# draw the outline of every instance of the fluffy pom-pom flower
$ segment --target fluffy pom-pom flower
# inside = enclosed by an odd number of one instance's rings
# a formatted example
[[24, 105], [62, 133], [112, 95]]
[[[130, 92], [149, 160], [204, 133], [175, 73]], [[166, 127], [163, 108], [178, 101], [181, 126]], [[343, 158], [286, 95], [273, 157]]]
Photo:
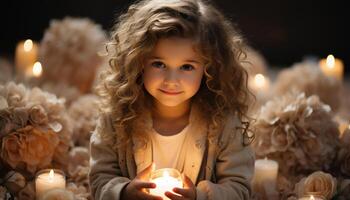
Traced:
[[288, 177], [295, 177], [303, 173], [308, 173], [316, 170], [329, 169], [333, 160], [335, 159], [340, 142], [338, 137], [339, 131], [336, 123], [332, 119], [329, 106], [322, 103], [317, 96], [306, 97], [304, 93], [288, 93], [287, 95], [277, 98], [266, 103], [262, 108], [254, 126], [256, 133], [256, 137], [253, 146], [258, 157], [268, 157], [279, 162], [279, 169], [283, 176]]
[[80, 146], [89, 147], [90, 136], [92, 132], [95, 128], [98, 117], [99, 110], [98, 109], [98, 97], [91, 94], [89, 95], [82, 96], [71, 105], [68, 110], [68, 113], [73, 122], [74, 120], [73, 139], [75, 145]]
[[39, 56], [44, 68], [42, 79], [46, 82], [51, 81], [58, 83], [60, 82], [64, 82], [77, 88], [84, 93], [90, 91], [92, 83], [94, 82], [96, 70], [103, 61], [102, 57], [97, 54], [102, 48], [107, 39], [105, 32], [102, 30], [101, 26], [96, 24], [87, 18], [77, 18], [67, 17], [62, 20], [55, 20], [51, 21], [50, 26], [46, 31], [40, 45]]
[[277, 77], [274, 85], [273, 92], [276, 96], [280, 96], [286, 94], [292, 90], [296, 90], [300, 92], [304, 92], [307, 96], [316, 95], [320, 98], [322, 102], [331, 106], [332, 110], [337, 110], [339, 107], [341, 98], [340, 97], [341, 88], [341, 84], [338, 80], [325, 76], [319, 68], [318, 65], [312, 62], [308, 62], [304, 62], [295, 64], [290, 68], [283, 70], [279, 73]]

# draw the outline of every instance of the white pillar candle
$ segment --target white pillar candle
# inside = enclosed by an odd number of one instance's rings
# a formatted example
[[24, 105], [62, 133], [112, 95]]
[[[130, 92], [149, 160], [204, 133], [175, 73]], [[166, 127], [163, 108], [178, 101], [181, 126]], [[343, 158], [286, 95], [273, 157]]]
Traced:
[[66, 183], [65, 177], [64, 173], [60, 170], [52, 169], [51, 170], [47, 169], [46, 170], [42, 170], [37, 173], [35, 181], [36, 194], [36, 198], [39, 199], [41, 198], [44, 193], [52, 189], [65, 189]]
[[165, 196], [165, 192], [168, 191], [172, 192], [173, 188], [177, 187], [178, 188], [183, 188], [183, 184], [182, 180], [181, 175], [176, 169], [168, 168], [162, 168], [164, 169], [155, 170], [155, 171], [151, 173], [151, 179], [150, 181], [156, 184], [156, 188], [152, 189], [150, 189], [150, 194], [162, 197], [163, 199], [164, 200], [169, 200], [169, 198]]
[[266, 196], [266, 198], [274, 199], [276, 195], [276, 184], [278, 172], [278, 164], [276, 161], [265, 158], [266, 159], [257, 159], [255, 162], [255, 172], [253, 180], [253, 186], [255, 191], [264, 193]]
[[29, 40], [19, 42], [16, 48], [15, 57], [15, 61], [16, 69], [17, 73], [18, 73], [23, 76], [30, 76], [32, 73], [32, 69], [34, 64], [37, 60], [38, 54], [38, 45], [34, 42], [32, 40], [28, 39]]
[[344, 69], [344, 65], [342, 61], [339, 59], [333, 57], [335, 56], [331, 55], [328, 55], [326, 59], [321, 59], [321, 61], [319, 63], [320, 67], [322, 71], [326, 76], [333, 77], [339, 80], [342, 80], [343, 78]]

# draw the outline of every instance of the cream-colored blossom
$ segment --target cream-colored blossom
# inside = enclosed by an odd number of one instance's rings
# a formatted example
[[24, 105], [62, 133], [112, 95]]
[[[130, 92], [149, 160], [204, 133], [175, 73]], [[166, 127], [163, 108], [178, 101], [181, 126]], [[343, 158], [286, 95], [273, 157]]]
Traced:
[[286, 177], [299, 175], [301, 173], [310, 170], [314, 171], [324, 169], [329, 169], [336, 156], [336, 148], [341, 144], [338, 137], [339, 133], [337, 125], [333, 120], [332, 115], [330, 111], [330, 107], [322, 103], [317, 96], [306, 97], [304, 93], [300, 93], [294, 91], [283, 96], [268, 101], [261, 109], [256, 121], [253, 125], [256, 137], [253, 143], [253, 147], [258, 157], [268, 157], [279, 162], [281, 174]]
[[79, 146], [89, 147], [90, 137], [92, 133], [96, 126], [99, 111], [98, 108], [98, 97], [94, 95], [84, 95], [74, 102], [72, 104], [68, 109], [68, 113], [71, 119], [74, 123], [73, 135], [72, 138], [75, 144]]
[[42, 78], [44, 82], [66, 83], [79, 89], [83, 93], [89, 92], [91, 90], [91, 86], [94, 80], [96, 71], [103, 59], [97, 53], [103, 49], [104, 44], [107, 40], [106, 34], [102, 29], [100, 25], [96, 24], [87, 18], [77, 18], [67, 17], [61, 20], [53, 20], [50, 22], [50, 26], [45, 32], [40, 45], [39, 54], [40, 60], [45, 68]]
[[25, 126], [27, 127], [18, 130], [4, 137], [2, 142], [1, 153], [0, 155], [3, 161], [9, 165], [14, 169], [21, 164], [25, 164], [25, 170], [34, 173], [38, 169], [49, 166], [52, 160], [53, 155], [56, 148], [59, 142], [59, 139], [57, 135], [48, 129], [44, 132], [37, 128], [30, 126]]
[[333, 197], [336, 192], [337, 184], [337, 180], [329, 174], [321, 171], [318, 171], [313, 173], [307, 177], [300, 180], [300, 182], [296, 184], [295, 189], [299, 197], [304, 197], [302, 196], [309, 195], [322, 196], [323, 198], [330, 199]]
[[280, 96], [286, 94], [292, 90], [296, 90], [300, 92], [304, 92], [308, 96], [315, 95], [319, 96], [322, 101], [323, 102], [331, 106], [333, 110], [338, 110], [341, 100], [340, 94], [341, 90], [341, 83], [335, 79], [325, 76], [320, 69], [317, 63], [305, 61], [303, 62], [295, 64], [289, 68], [283, 70], [279, 73], [277, 77], [274, 85], [273, 92], [275, 96]]

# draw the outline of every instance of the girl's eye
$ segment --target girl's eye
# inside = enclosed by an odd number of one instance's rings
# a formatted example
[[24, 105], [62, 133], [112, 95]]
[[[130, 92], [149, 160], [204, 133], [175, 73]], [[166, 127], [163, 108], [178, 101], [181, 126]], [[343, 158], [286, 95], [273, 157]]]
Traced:
[[151, 65], [156, 68], [165, 68], [165, 64], [159, 61], [154, 61], [156, 62], [152, 62]]
[[182, 65], [181, 68], [182, 69], [186, 71], [190, 71], [195, 69], [194, 68], [192, 65], [186, 64], [184, 65]]

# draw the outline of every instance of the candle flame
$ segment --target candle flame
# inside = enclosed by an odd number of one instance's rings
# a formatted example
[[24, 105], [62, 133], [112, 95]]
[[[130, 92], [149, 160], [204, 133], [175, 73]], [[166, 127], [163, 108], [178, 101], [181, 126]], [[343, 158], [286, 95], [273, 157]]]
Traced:
[[40, 62], [36, 62], [33, 66], [33, 70], [32, 68], [33, 72], [33, 74], [36, 78], [37, 77], [41, 76], [42, 72], [42, 66]]
[[163, 177], [170, 177], [170, 175], [168, 171], [164, 171], [163, 173]]
[[33, 47], [33, 41], [29, 39], [27, 39], [24, 43], [24, 51], [27, 52], [31, 51]]
[[333, 55], [331, 54], [327, 56], [326, 62], [326, 66], [329, 68], [334, 68], [335, 64], [335, 59]]
[[255, 79], [255, 84], [260, 87], [266, 84], [266, 80], [264, 76], [261, 74], [257, 74], [256, 76], [255, 74], [254, 81]]
[[312, 195], [311, 194], [310, 200], [315, 200], [314, 196]]
[[49, 173], [49, 179], [53, 179], [54, 177], [54, 171], [51, 169]]

